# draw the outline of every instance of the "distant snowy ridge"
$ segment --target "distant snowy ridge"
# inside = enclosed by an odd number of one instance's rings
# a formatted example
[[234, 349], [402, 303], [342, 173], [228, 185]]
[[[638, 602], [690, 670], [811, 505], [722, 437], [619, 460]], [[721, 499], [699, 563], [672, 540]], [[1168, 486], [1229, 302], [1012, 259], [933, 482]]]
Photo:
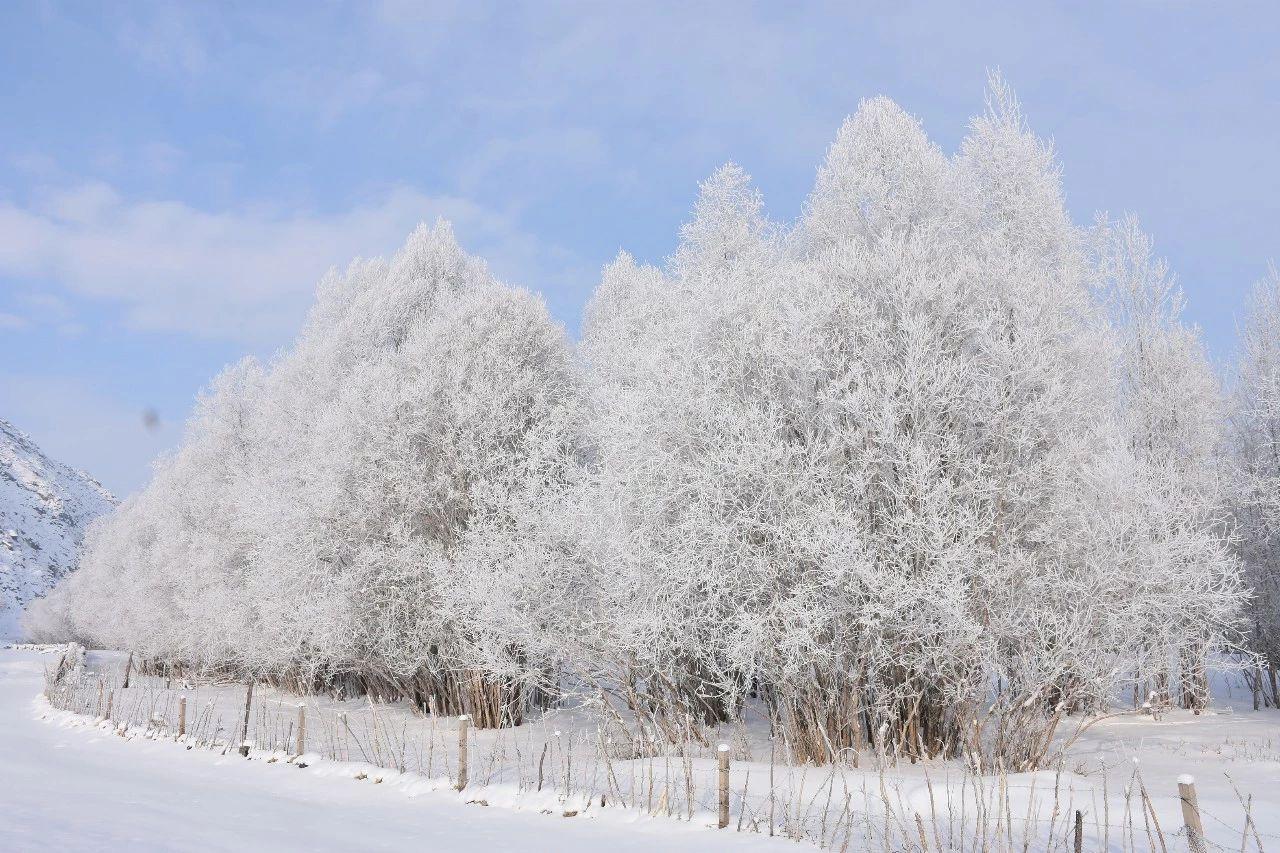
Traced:
[[0, 634], [7, 633], [16, 622], [17, 613], [31, 600], [46, 593], [56, 583], [75, 569], [78, 550], [87, 526], [94, 518], [111, 510], [116, 502], [114, 496], [88, 474], [47, 457], [28, 435], [0, 417]]

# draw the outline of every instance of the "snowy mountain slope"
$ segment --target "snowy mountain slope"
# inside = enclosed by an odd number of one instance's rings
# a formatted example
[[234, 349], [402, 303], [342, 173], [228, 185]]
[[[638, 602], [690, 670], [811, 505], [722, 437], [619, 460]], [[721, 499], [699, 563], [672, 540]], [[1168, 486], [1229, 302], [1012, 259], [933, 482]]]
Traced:
[[0, 635], [11, 630], [21, 609], [32, 599], [43, 594], [75, 568], [77, 552], [85, 530], [91, 520], [113, 508], [116, 499], [88, 474], [48, 458], [30, 437], [0, 417]]

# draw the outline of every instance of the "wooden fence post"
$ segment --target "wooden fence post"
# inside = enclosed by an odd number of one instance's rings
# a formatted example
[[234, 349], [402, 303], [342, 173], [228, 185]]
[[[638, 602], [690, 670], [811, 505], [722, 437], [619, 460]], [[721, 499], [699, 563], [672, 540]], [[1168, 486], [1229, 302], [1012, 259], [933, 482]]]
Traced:
[[106, 711], [104, 719], [111, 720], [112, 716], [112, 712], [114, 695], [114, 689], [108, 691], [107, 700]]
[[1076, 810], [1074, 820], [1074, 853], [1082, 853], [1083, 837], [1083, 816], [1081, 810]]
[[464, 714], [459, 717], [459, 749], [457, 790], [462, 791], [468, 785], [468, 743], [467, 738], [470, 719], [469, 715]]
[[296, 751], [298, 755], [302, 755], [305, 750], [305, 707], [304, 703], [298, 703], [298, 717], [297, 730]]
[[241, 756], [248, 757], [249, 751], [248, 738], [250, 719], [251, 704], [254, 684], [252, 678], [248, 682], [247, 687], [243, 725], [240, 752]]
[[1189, 847], [1192, 853], [1206, 853], [1204, 832], [1198, 805], [1193, 776], [1186, 774], [1178, 777], [1178, 786], [1185, 826], [1187, 831]]
[[103, 681], [99, 678], [98, 683], [97, 703], [95, 709], [95, 716], [100, 719], [102, 718], [102, 710], [104, 690]]
[[126, 689], [129, 687], [131, 672], [133, 664], [133, 652], [131, 651], [128, 656], [127, 663], [122, 686], [122, 689]]
[[718, 827], [722, 829], [727, 827], [729, 823], [729, 808], [730, 804], [729, 791], [729, 769], [730, 759], [729, 752], [730, 748], [728, 744], [722, 743], [718, 747]]
[[179, 699], [179, 714], [178, 737], [183, 737], [185, 734], [187, 710], [187, 700], [184, 694]]

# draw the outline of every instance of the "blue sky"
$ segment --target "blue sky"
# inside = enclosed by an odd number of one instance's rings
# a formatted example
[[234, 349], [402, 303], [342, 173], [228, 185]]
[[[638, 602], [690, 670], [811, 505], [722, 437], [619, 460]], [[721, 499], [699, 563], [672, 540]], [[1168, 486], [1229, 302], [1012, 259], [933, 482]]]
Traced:
[[[248, 351], [264, 357], [293, 338], [318, 278], [329, 265], [393, 250], [417, 221], [446, 216], [468, 249], [485, 257], [503, 278], [542, 291], [553, 311], [574, 333], [601, 266], [623, 248], [650, 262], [667, 256], [701, 179], [729, 159], [754, 175], [774, 219], [793, 219], [840, 121], [865, 97], [887, 94], [917, 116], [945, 149], [954, 150], [971, 115], [980, 110], [987, 68], [999, 68], [1017, 89], [1033, 127], [1058, 146], [1070, 208], [1081, 223], [1100, 210], [1137, 213], [1175, 269], [1216, 359], [1229, 359], [1244, 294], [1280, 251], [1280, 58], [1280, 12], [1276, 3], [642, 3], [321, 3], [4, 3], [0, 17], [0, 414], [28, 431], [52, 454], [91, 472], [120, 495], [140, 488], [155, 454], [176, 444], [196, 391], [223, 365]], [[143, 427], [148, 408], [160, 414], [159, 428]]]

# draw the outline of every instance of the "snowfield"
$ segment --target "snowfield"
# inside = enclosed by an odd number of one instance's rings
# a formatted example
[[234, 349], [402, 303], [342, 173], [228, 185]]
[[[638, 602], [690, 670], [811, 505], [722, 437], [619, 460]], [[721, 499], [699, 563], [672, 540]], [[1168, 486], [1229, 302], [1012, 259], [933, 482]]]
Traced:
[[34, 650], [0, 650], [0, 849], [7, 851], [308, 850], [552, 851], [678, 851], [783, 849], [784, 841], [744, 835], [720, 835], [701, 826], [663, 820], [646, 820], [618, 812], [572, 819], [464, 804], [460, 796], [446, 790], [415, 796], [413, 792], [304, 771], [287, 764], [270, 764], [198, 749], [188, 750], [170, 741], [122, 738], [50, 709], [40, 696], [45, 666], [57, 661]]
[[[922, 849], [921, 831], [929, 849], [1070, 850], [1074, 812], [1081, 810], [1085, 850], [1186, 850], [1177, 779], [1194, 775], [1207, 840], [1225, 850], [1264, 850], [1280, 842], [1280, 711], [1251, 711], [1251, 695], [1226, 677], [1215, 677], [1212, 709], [1199, 716], [1181, 710], [1103, 719], [1084, 733], [1058, 768], [1030, 773], [990, 774], [978, 780], [954, 761], [882, 762], [863, 754], [859, 767], [770, 767], [767, 732], [753, 727], [734, 733], [730, 830], [714, 831], [714, 753], [690, 753], [686, 774], [680, 759], [592, 761], [590, 717], [555, 711], [511, 731], [471, 731], [471, 783], [461, 795], [450, 787], [456, 772], [456, 721], [415, 715], [403, 704], [307, 697], [307, 754], [297, 758], [288, 747], [299, 698], [261, 685], [255, 691], [251, 729], [252, 761], [236, 755], [244, 685], [181, 684], [134, 672], [129, 691], [120, 689], [124, 655], [92, 652], [78, 678], [82, 697], [93, 703], [99, 678], [116, 697], [112, 723], [53, 707], [42, 694], [45, 673], [60, 657], [26, 648], [0, 651], [0, 754], [5, 758], [0, 785], [0, 850], [383, 849], [411, 844], [433, 850], [765, 850], [797, 845], [765, 835], [771, 809], [777, 834], [803, 834], [808, 843], [825, 836], [833, 850]], [[645, 806], [645, 788], [671, 790], [672, 818]], [[176, 698], [188, 696], [188, 739], [176, 741]], [[547, 742], [545, 786], [532, 787], [533, 761]], [[572, 767], [571, 794], [561, 789]], [[569, 743], [570, 762], [555, 744]], [[607, 792], [609, 807], [598, 807], [600, 793]]]

